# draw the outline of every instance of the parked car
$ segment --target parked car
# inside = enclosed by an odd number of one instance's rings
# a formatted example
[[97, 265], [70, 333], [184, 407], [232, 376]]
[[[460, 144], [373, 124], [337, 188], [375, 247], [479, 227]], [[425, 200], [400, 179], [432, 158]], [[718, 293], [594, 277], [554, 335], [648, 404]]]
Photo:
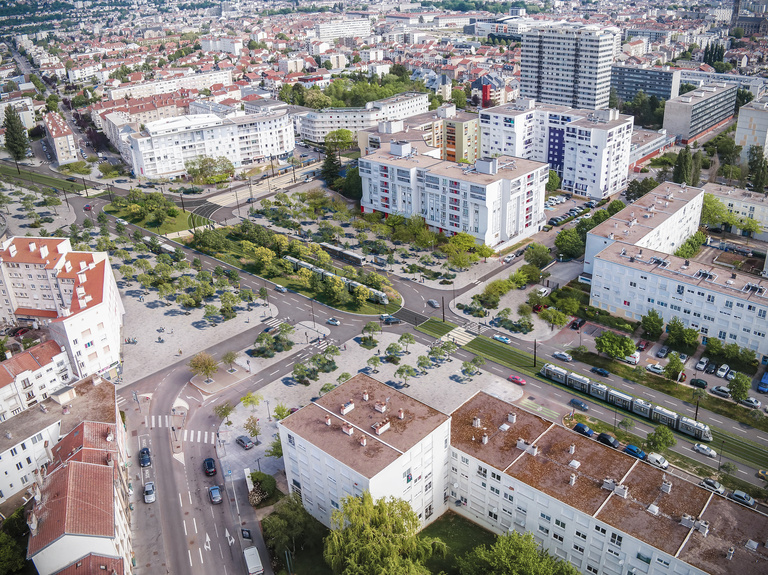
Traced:
[[737, 490], [728, 495], [728, 498], [738, 503], [745, 505], [749, 507], [755, 507], [756, 502], [751, 496], [744, 492], [739, 490]]
[[739, 372], [738, 372], [734, 370], [731, 370], [727, 373], [726, 378], [728, 381], [732, 381], [736, 376]]
[[760, 409], [762, 405], [760, 401], [755, 398], [751, 397], [748, 397], [740, 402], [741, 404], [753, 409]]
[[515, 259], [515, 253], [505, 256], [503, 260], [505, 262], [503, 263], [508, 263]]
[[697, 378], [695, 378], [690, 381], [691, 386], [703, 389], [707, 389], [708, 384], [705, 380]]
[[647, 455], [646, 460], [650, 464], [665, 470], [669, 467], [668, 461], [661, 455], [657, 453], [652, 452]]
[[589, 409], [588, 405], [584, 402], [576, 398], [572, 398], [569, 402], [569, 406], [570, 405], [579, 409], [582, 411], [588, 411]]
[[544, 287], [542, 287], [537, 290], [537, 294], [542, 298], [548, 296], [551, 292], [550, 288]]
[[221, 491], [219, 486], [210, 486], [208, 490], [209, 497], [212, 504], [221, 504], [223, 500], [222, 497]]
[[508, 380], [519, 385], [523, 386], [526, 384], [526, 380], [516, 375], [509, 375]]
[[597, 441], [613, 448], [618, 449], [620, 446], [620, 442], [614, 437], [607, 433], [600, 433], [597, 438]]
[[720, 397], [727, 398], [731, 398], [731, 393], [728, 387], [722, 386], [715, 386], [710, 390], [712, 394]]
[[139, 455], [139, 459], [140, 467], [147, 467], [151, 466], [151, 459], [150, 448], [145, 447], [140, 450]]
[[637, 446], [630, 444], [625, 447], [623, 451], [628, 454], [641, 460], [645, 460], [646, 456], [645, 452]]
[[659, 375], [663, 375], [664, 373], [664, 369], [660, 364], [656, 363], [651, 365], [646, 366], [646, 370], [652, 373]]
[[729, 366], [726, 364], [722, 364], [718, 370], [717, 371], [716, 376], [722, 378], [726, 377], [726, 376], [730, 370]]
[[338, 326], [342, 323], [336, 318], [332, 317], [327, 320], [328, 325], [329, 324], [334, 326]]
[[212, 476], [216, 475], [217, 471], [214, 458], [206, 458], [203, 462], [204, 473], [208, 476]]
[[574, 320], [570, 327], [573, 330], [579, 330], [586, 322], [586, 320], [582, 318], [577, 318], [579, 319]]
[[713, 362], [709, 362], [711, 363], [708, 363], [704, 370], [706, 374], [712, 374], [716, 372], [718, 368], [717, 364]]
[[696, 443], [692, 449], [697, 452], [714, 459], [717, 455], [716, 451], [707, 445], [699, 443]]
[[440, 303], [433, 299], [431, 299], [427, 301], [427, 303], [428, 305], [435, 309], [440, 308]]
[[143, 497], [145, 503], [150, 504], [156, 502], [156, 497], [155, 486], [154, 482], [147, 482], [144, 486]]
[[241, 435], [236, 438], [236, 442], [244, 449], [248, 450], [253, 448], [254, 444], [251, 439], [247, 436]]
[[701, 357], [699, 361], [697, 363], [695, 367], [696, 370], [704, 370], [707, 366], [709, 362], [708, 358], [704, 357]]
[[598, 375], [603, 376], [609, 376], [610, 372], [607, 370], [603, 368], [597, 367], [592, 367], [590, 371]]
[[706, 489], [714, 492], [721, 495], [725, 493], [725, 489], [719, 482], [715, 480], [710, 478], [706, 478], [699, 483], [699, 487], [700, 486]]
[[592, 430], [586, 425], [582, 423], [578, 423], [574, 426], [573, 430], [579, 433], [588, 437], [592, 437], [594, 435], [594, 431]]
[[573, 360], [572, 356], [565, 352], [561, 351], [557, 351], [553, 353], [553, 357], [554, 357], [563, 361], [570, 362]]
[[656, 357], [659, 358], [666, 358], [669, 352], [669, 350], [668, 346], [662, 346], [658, 352], [656, 353]]
[[645, 340], [640, 340], [637, 345], [636, 349], [639, 351], [645, 351], [649, 343]]

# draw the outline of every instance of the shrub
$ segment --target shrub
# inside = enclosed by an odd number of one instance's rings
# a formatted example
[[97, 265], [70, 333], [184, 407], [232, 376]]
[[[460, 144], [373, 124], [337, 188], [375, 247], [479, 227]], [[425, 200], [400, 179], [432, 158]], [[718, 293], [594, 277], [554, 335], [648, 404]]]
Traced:
[[267, 494], [267, 498], [273, 496], [275, 493], [277, 488], [275, 479], [273, 476], [257, 471], [251, 472], [251, 479], [256, 487], [257, 483]]

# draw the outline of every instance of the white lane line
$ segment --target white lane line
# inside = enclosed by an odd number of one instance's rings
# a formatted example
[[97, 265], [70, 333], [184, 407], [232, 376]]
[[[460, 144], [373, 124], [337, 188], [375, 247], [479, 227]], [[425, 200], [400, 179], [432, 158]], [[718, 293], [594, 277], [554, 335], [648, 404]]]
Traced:
[[274, 375], [280, 371], [278, 370], [275, 371], [271, 373], [270, 372], [270, 376]]
[[153, 414], [151, 417], [151, 428], [154, 428], [155, 426], [155, 417]]
[[201, 438], [202, 431], [198, 430], [197, 438], [197, 442], [200, 442]]
[[184, 529], [185, 537], [188, 535], [187, 530], [186, 524], [185, 520], [182, 520]]
[[724, 423], [720, 420], [714, 419], [716, 418], [711, 418], [711, 420], [720, 424]]
[[144, 416], [144, 423], [145, 427], [148, 427], [149, 425], [149, 420], [148, 416]]
[[170, 427], [169, 421], [169, 417], [167, 414], [165, 417], [165, 427], [168, 428]]
[[757, 436], [757, 438], [762, 440], [768, 442], [768, 438]]
[[748, 475], [748, 473], [744, 471], [739, 469], [738, 471], [743, 474]]
[[188, 491], [188, 497], [190, 505], [192, 505], [191, 492], [192, 491]]
[[674, 406], [676, 405], [675, 403], [668, 400], [664, 400], [664, 402], [670, 405]]
[[532, 386], [540, 389], [541, 387], [542, 386], [533, 383], [529, 384]]
[[208, 443], [208, 431], [204, 432], [204, 438], [203, 442], [206, 443]]
[[287, 365], [287, 366], [291, 367], [290, 366], [294, 365], [295, 361], [293, 361], [288, 364]]
[[306, 309], [300, 306], [297, 305], [293, 307], [295, 308], [293, 309], [303, 311]]
[[180, 507], [184, 508], [183, 507], [183, 500], [180, 492], [179, 494], [180, 503]]
[[193, 523], [196, 535], [198, 532], [198, 530], [196, 524], [196, 518], [193, 517]]
[[200, 548], [198, 548], [199, 553], [201, 562], [202, 565], [204, 562], [202, 554], [202, 549]]
[[735, 426], [732, 426], [733, 429], [735, 429], [740, 432], [745, 433], [746, 433], [746, 431], [739, 428]]
[[213, 432], [211, 432], [211, 439], [210, 443], [213, 445], [215, 445], [215, 436]]
[[191, 550], [188, 550], [189, 559], [190, 567], [192, 567], [193, 566], [191, 554]]
[[187, 433], [188, 431], [185, 427], [183, 435], [183, 441], [186, 442], [187, 440]]

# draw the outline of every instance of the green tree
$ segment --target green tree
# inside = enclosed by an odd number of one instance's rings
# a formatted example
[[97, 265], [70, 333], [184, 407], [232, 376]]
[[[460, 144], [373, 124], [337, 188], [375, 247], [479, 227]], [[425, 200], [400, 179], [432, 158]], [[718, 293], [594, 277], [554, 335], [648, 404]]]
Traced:
[[404, 385], [407, 386], [408, 379], [415, 376], [419, 374], [414, 367], [404, 364], [399, 366], [395, 372], [395, 376], [400, 377], [403, 381]]
[[241, 398], [241, 403], [246, 407], [251, 407], [252, 412], [255, 411], [255, 407], [259, 406], [263, 399], [262, 395], [258, 393], [254, 393], [249, 391], [246, 395]]
[[297, 542], [316, 540], [318, 532], [314, 531], [320, 524], [309, 515], [302, 502], [301, 495], [294, 492], [280, 500], [275, 506], [274, 512], [267, 516], [262, 523], [265, 539], [269, 547], [273, 548], [278, 556], [282, 556], [287, 552], [295, 553]]
[[339, 176], [341, 168], [340, 160], [330, 148], [326, 147], [326, 154], [321, 169], [321, 177], [329, 184], [335, 181]]
[[258, 442], [257, 438], [261, 433], [261, 429], [259, 423], [259, 419], [254, 416], [249, 416], [245, 421], [243, 426], [249, 437], [251, 437], [257, 444]]
[[731, 392], [731, 396], [735, 401], [739, 402], [747, 398], [750, 390], [751, 390], [751, 379], [746, 375], [741, 373], [737, 373], [733, 380], [729, 382], [728, 386]]
[[595, 340], [595, 345], [598, 353], [604, 353], [615, 358], [623, 358], [632, 354], [635, 350], [635, 345], [632, 339], [626, 336], [620, 335], [610, 330], [606, 330], [599, 336]]
[[451, 92], [451, 101], [455, 104], [457, 108], [461, 109], [465, 108], [467, 103], [467, 99], [466, 95], [463, 89], [454, 88]]
[[736, 464], [732, 462], [728, 461], [720, 466], [720, 475], [724, 477], [728, 477], [733, 475], [738, 472], [738, 468]]
[[463, 557], [456, 557], [460, 575], [576, 575], [580, 572], [571, 564], [553, 556], [538, 544], [531, 533], [522, 534], [512, 531], [496, 537], [494, 542], [491, 546], [481, 545], [476, 547]]
[[655, 428], [655, 430], [646, 436], [646, 446], [652, 451], [657, 452], [661, 452], [673, 446], [677, 443], [673, 433], [670, 428], [664, 425], [660, 425]]
[[648, 313], [641, 318], [641, 325], [644, 331], [644, 336], [657, 341], [663, 332], [664, 321], [660, 314], [652, 308]]
[[409, 355], [408, 346], [415, 343], [415, 339], [413, 335], [409, 332], [404, 332], [400, 337], [397, 342], [405, 346], [405, 353]]
[[429, 368], [430, 368], [432, 364], [431, 360], [428, 356], [422, 355], [417, 358], [417, 367], [422, 370], [422, 373], [426, 373]]
[[205, 376], [206, 380], [209, 380], [214, 373], [218, 370], [218, 361], [209, 354], [205, 352], [201, 352], [192, 357], [188, 365], [193, 374]]
[[367, 365], [372, 369], [373, 373], [378, 373], [378, 368], [381, 364], [381, 359], [377, 356], [373, 356], [367, 360]]
[[628, 432], [633, 428], [635, 424], [634, 420], [628, 417], [624, 417], [618, 424], [619, 427], [624, 429], [627, 433]]
[[669, 355], [669, 359], [667, 364], [664, 368], [664, 374], [667, 379], [674, 380], [676, 381], [683, 370], [684, 366], [677, 352], [673, 352]]
[[[18, 544], [14, 538], [4, 531], [0, 531], [0, 575], [10, 574], [20, 572], [24, 567], [26, 562], [24, 549]], [[11, 108], [9, 105], [6, 109]]]
[[564, 313], [553, 308], [543, 309], [539, 314], [539, 317], [545, 322], [550, 324], [551, 329], [554, 329], [555, 326], [559, 327], [563, 327], [568, 321], [568, 317]]
[[331, 519], [331, 530], [325, 540], [323, 556], [336, 575], [377, 575], [383, 573], [393, 573], [415, 575], [428, 575], [431, 571], [422, 564], [433, 555], [445, 555], [446, 547], [442, 540], [419, 535], [420, 521], [408, 502], [393, 498], [381, 498], [374, 502], [369, 492], [365, 490], [361, 497], [349, 496], [343, 498], [341, 508], [333, 512]]
[[228, 425], [232, 425], [228, 418], [234, 410], [234, 408], [228, 401], [221, 404], [214, 406], [213, 409], [214, 414]]
[[557, 253], [566, 258], [577, 258], [584, 254], [585, 248], [585, 244], [584, 242], [575, 228], [568, 228], [559, 232], [554, 243], [558, 251]]
[[550, 169], [549, 174], [548, 181], [546, 185], [546, 192], [552, 193], [559, 189], [561, 183], [560, 178], [556, 171]]
[[718, 226], [730, 219], [730, 215], [721, 201], [713, 195], [708, 193], [704, 193], [701, 215], [701, 224], [706, 225], [713, 225]]
[[16, 109], [12, 105], [5, 106], [5, 112], [3, 126], [6, 130], [5, 135], [5, 148], [13, 159], [17, 162], [25, 158], [29, 145], [27, 133]]
[[613, 216], [625, 208], [626, 204], [620, 200], [615, 200], [611, 202], [606, 207], [606, 211], [608, 212], [609, 216]]
[[524, 256], [525, 261], [535, 266], [540, 269], [544, 268], [548, 264], [552, 261], [552, 257], [549, 248], [544, 245], [536, 243], [531, 243], [526, 250]]
[[284, 419], [290, 415], [290, 409], [286, 405], [282, 403], [278, 403], [274, 409], [273, 417], [278, 421]]
[[677, 183], [685, 183], [689, 182], [691, 178], [692, 160], [689, 147], [687, 145], [678, 155], [673, 172], [673, 181]]

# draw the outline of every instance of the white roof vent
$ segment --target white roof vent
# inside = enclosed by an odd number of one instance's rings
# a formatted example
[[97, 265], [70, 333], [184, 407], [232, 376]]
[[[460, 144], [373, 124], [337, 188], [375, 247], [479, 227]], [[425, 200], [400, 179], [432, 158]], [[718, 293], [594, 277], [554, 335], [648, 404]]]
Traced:
[[651, 504], [647, 509], [647, 511], [651, 514], [655, 516], [659, 516], [659, 508], [656, 504]]

